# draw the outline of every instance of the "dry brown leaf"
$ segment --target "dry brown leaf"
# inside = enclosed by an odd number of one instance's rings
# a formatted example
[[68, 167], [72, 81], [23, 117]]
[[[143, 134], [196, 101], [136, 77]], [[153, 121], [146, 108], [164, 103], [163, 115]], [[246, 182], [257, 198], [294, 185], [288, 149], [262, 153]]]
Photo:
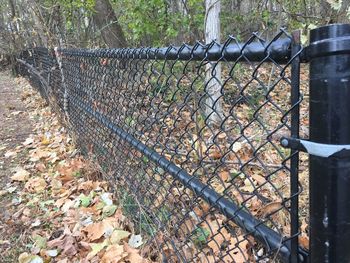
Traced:
[[228, 232], [223, 226], [222, 223], [223, 221], [220, 219], [215, 219], [217, 220], [209, 221], [207, 219], [208, 226], [209, 224], [210, 234], [208, 245], [212, 250], [212, 253], [216, 254], [220, 253], [220, 248], [224, 242], [231, 239], [231, 235]]
[[253, 172], [251, 175], [254, 180], [259, 184], [257, 185], [261, 185], [265, 183], [266, 181], [265, 177], [263, 175], [256, 173]]
[[223, 193], [225, 191], [226, 187], [223, 183], [217, 182], [213, 182], [211, 186], [219, 193]]
[[60, 190], [62, 187], [62, 182], [60, 180], [53, 178], [50, 183], [52, 189], [55, 190]]
[[119, 223], [121, 223], [120, 218], [119, 218], [116, 216], [112, 217], [109, 217], [104, 219], [103, 222], [106, 226], [106, 227], [113, 228], [113, 229], [116, 228], [122, 228], [121, 224]]
[[30, 173], [24, 169], [20, 167], [21, 168], [18, 168], [16, 172], [11, 178], [12, 181], [18, 181], [22, 182], [28, 180]]
[[217, 150], [214, 150], [209, 153], [209, 157], [215, 160], [217, 160], [221, 158], [222, 156], [221, 152]]
[[186, 220], [182, 223], [180, 227], [184, 234], [185, 233], [191, 232], [196, 228], [196, 224], [193, 221], [192, 219], [188, 219]]
[[61, 210], [65, 213], [67, 213], [69, 209], [73, 206], [75, 202], [73, 200], [67, 199], [66, 199], [63, 206], [62, 206]]
[[[101, 259], [101, 263], [117, 263], [128, 255], [128, 253], [124, 251], [124, 247], [121, 245], [120, 245], [114, 244], [116, 245], [112, 245], [107, 248], [105, 253], [104, 254]], [[132, 262], [134, 263], [134, 261], [130, 261]]]
[[112, 233], [113, 229], [114, 229], [113, 226], [104, 220], [104, 221], [91, 224], [83, 228], [82, 231], [86, 232], [88, 237], [89, 241], [94, 241], [102, 237], [107, 231]]
[[60, 174], [61, 175], [58, 179], [62, 181], [64, 183], [68, 182], [74, 179], [74, 173], [79, 172], [84, 166], [84, 162], [80, 159], [74, 159], [68, 163], [65, 164], [58, 167], [57, 170]]
[[262, 205], [262, 201], [259, 199], [255, 197], [251, 199], [249, 203], [247, 203], [247, 206], [252, 214], [255, 215], [257, 215], [260, 211]]
[[127, 258], [130, 262], [135, 263], [145, 263], [149, 262], [149, 261], [145, 259], [139, 254], [139, 250], [131, 247], [126, 243], [124, 245], [124, 252], [125, 250], [128, 254]]
[[217, 137], [219, 139], [225, 139], [227, 136], [225, 132], [220, 133]]
[[59, 198], [61, 199], [57, 199], [54, 205], [58, 208], [59, 208], [64, 204], [67, 199], [68, 198]]
[[47, 184], [45, 180], [43, 178], [39, 177], [33, 177], [35, 178], [30, 178], [26, 184], [25, 183], [25, 188], [30, 192], [34, 193], [34, 192], [38, 193], [44, 191], [46, 188]]
[[78, 191], [84, 191], [89, 193], [90, 191], [95, 189], [99, 186], [99, 182], [95, 182], [90, 180], [89, 181], [83, 182], [78, 186]]
[[68, 256], [74, 256], [78, 252], [77, 248], [78, 249], [77, 243], [74, 237], [70, 235], [66, 234], [64, 234], [58, 238], [52, 240], [47, 242], [47, 246], [50, 248], [54, 248], [55, 247], [62, 250], [61, 254]]
[[38, 163], [36, 164], [35, 165], [35, 169], [36, 169], [41, 172], [45, 172], [46, 168], [46, 167], [44, 163]]
[[32, 151], [30, 155], [30, 161], [32, 162], [36, 162], [43, 158], [45, 158], [49, 156], [50, 154], [51, 153], [45, 150], [40, 149], [36, 149]]
[[74, 177], [71, 175], [63, 175], [65, 176], [61, 176], [57, 178], [62, 181], [63, 185], [64, 184], [73, 180], [74, 180]]
[[23, 211], [23, 214], [26, 216], [30, 216], [31, 214], [31, 209], [27, 208], [26, 207]]
[[85, 164], [83, 160], [80, 158], [75, 158], [77, 159], [73, 159], [70, 163], [70, 167], [76, 170], [80, 170], [80, 169], [84, 168]]
[[282, 202], [272, 202], [268, 204], [263, 207], [259, 210], [258, 214], [260, 214], [264, 217], [277, 211], [283, 207], [281, 203]]
[[200, 205], [203, 212], [203, 213], [207, 214], [211, 208], [211, 207], [208, 203], [204, 202]]
[[226, 181], [230, 178], [230, 176], [229, 172], [225, 171], [223, 171], [219, 173], [219, 176], [221, 180]]
[[306, 219], [303, 219], [300, 227], [302, 233], [303, 231], [305, 233], [308, 226], [308, 225], [305, 220]]
[[115, 213], [114, 216], [114, 217], [118, 223], [118, 225], [123, 225], [121, 224], [125, 221], [126, 217], [123, 214], [123, 212], [121, 208], [118, 208]]
[[309, 249], [309, 237], [308, 237], [305, 235], [301, 235], [300, 237], [299, 235], [298, 241], [299, 239], [299, 243], [303, 248], [308, 249]]
[[235, 243], [228, 246], [228, 254], [223, 258], [223, 262], [228, 263], [234, 262], [237, 263], [244, 263], [249, 262], [249, 258], [248, 249], [249, 244], [248, 240], [243, 237], [245, 236], [240, 236], [236, 239], [234, 239]]

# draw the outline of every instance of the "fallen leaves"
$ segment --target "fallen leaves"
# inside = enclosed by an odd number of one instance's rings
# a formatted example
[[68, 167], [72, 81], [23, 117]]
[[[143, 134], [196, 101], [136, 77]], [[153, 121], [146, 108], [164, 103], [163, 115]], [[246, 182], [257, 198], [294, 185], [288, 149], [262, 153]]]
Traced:
[[[108, 192], [108, 182], [97, 180], [86, 180], [84, 176], [97, 169], [80, 156], [72, 144], [72, 140], [60, 125], [55, 114], [48, 109], [37, 105], [45, 105], [39, 97], [26, 96], [25, 102], [33, 103], [38, 100], [37, 104], [28, 113], [29, 117], [36, 121], [36, 126], [33, 133], [14, 149], [7, 148], [1, 146], [0, 150], [9, 150], [2, 155], [6, 158], [21, 158], [20, 163], [11, 176], [11, 183], [5, 188], [0, 190], [0, 196], [10, 197], [11, 214], [6, 227], [11, 225], [20, 224], [27, 229], [24, 234], [29, 241], [23, 249], [28, 250], [18, 256], [19, 263], [70, 262], [148, 262], [141, 257], [140, 252], [143, 242], [141, 235], [133, 235], [133, 225], [126, 220], [120, 207], [116, 204], [112, 193]], [[11, 246], [11, 242], [5, 240], [1, 243]]]
[[276, 212], [282, 208], [283, 206], [281, 202], [271, 202], [260, 209], [258, 213], [262, 215], [262, 217], [265, 217]]
[[28, 137], [22, 144], [25, 146], [27, 146], [33, 143], [34, 141], [34, 139], [30, 137]]
[[21, 263], [44, 263], [44, 261], [41, 257], [37, 255], [33, 255], [29, 254], [26, 252], [25, 252], [21, 254], [20, 255], [18, 259], [18, 262]]
[[299, 241], [299, 243], [303, 248], [308, 249], [309, 249], [309, 237], [305, 234], [303, 234], [298, 237]]
[[110, 242], [113, 244], [118, 244], [124, 239], [125, 239], [130, 236], [131, 233], [130, 232], [119, 229], [115, 229], [117, 230], [114, 230], [112, 234], [111, 233]]
[[5, 159], [6, 158], [11, 158], [16, 156], [17, 154], [17, 152], [15, 151], [10, 151], [12, 150], [8, 151], [4, 154]]
[[75, 238], [70, 234], [66, 233], [67, 234], [64, 234], [58, 238], [50, 241], [46, 245], [50, 248], [56, 248], [62, 251], [61, 253], [62, 255], [70, 257], [76, 255], [78, 251], [78, 246]]
[[131, 247], [136, 248], [140, 247], [143, 244], [142, 237], [141, 235], [132, 235], [130, 238], [128, 243]]
[[46, 189], [47, 185], [46, 181], [43, 178], [39, 177], [33, 177], [32, 179], [31, 177], [25, 185], [25, 190], [26, 188], [29, 192], [36, 193], [42, 192]]
[[229, 180], [230, 176], [229, 172], [225, 171], [223, 171], [219, 173], [219, 175], [220, 179], [224, 181], [225, 182]]
[[26, 170], [21, 167], [17, 168], [16, 172], [11, 178], [12, 181], [16, 181], [23, 182], [27, 180], [28, 180], [30, 173]]
[[96, 223], [94, 223], [87, 226], [81, 230], [87, 233], [87, 237], [89, 241], [94, 241], [100, 238], [105, 234], [106, 234], [110, 231], [113, 231], [113, 227], [111, 225], [104, 221]]
[[144, 258], [140, 256], [139, 252], [140, 251], [136, 249], [131, 247], [126, 244], [124, 244], [124, 252], [125, 250], [128, 254], [128, 255], [127, 259], [130, 261], [128, 262], [139, 263], [145, 263], [150, 262]]
[[30, 152], [30, 161], [33, 162], [38, 162], [40, 159], [45, 158], [50, 156], [50, 152], [46, 150], [39, 149], [35, 149]]
[[127, 252], [124, 252], [124, 247], [121, 245], [110, 245], [106, 250], [106, 251], [101, 259], [101, 263], [118, 263], [121, 259], [125, 258], [128, 254]]
[[[105, 242], [97, 243], [92, 243], [90, 244], [91, 250], [87, 256], [86, 258], [89, 260], [93, 258], [95, 256], [108, 245], [108, 240], [103, 241]], [[115, 251], [118, 253], [123, 253], [123, 251]], [[118, 254], [114, 254], [115, 257], [119, 255]]]

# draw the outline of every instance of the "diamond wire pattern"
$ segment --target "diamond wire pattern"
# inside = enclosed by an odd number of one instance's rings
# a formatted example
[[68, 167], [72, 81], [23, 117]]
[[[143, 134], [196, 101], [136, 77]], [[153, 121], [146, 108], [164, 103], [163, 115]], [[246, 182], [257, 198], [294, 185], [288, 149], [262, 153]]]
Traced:
[[[134, 221], [139, 230], [153, 246], [149, 248], [150, 255], [160, 254], [170, 262], [267, 262], [267, 258], [274, 259], [278, 251], [256, 240], [254, 234], [237, 226], [235, 217], [228, 218], [225, 214], [206, 202], [200, 194], [177, 180], [168, 172], [113, 132], [110, 125], [115, 125], [211, 188], [223, 197], [237, 204], [240, 208], [259, 220], [256, 226], [264, 224], [286, 239], [290, 236], [290, 206], [291, 194], [289, 188], [289, 152], [279, 146], [279, 138], [290, 135], [290, 64], [280, 65], [268, 54], [259, 62], [251, 62], [244, 52], [249, 43], [257, 43], [264, 47], [270, 45], [253, 33], [251, 37], [245, 44], [240, 44], [235, 37], [229, 37], [222, 47], [220, 59], [213, 61], [209, 60], [207, 52], [199, 62], [194, 55], [197, 49], [212, 47], [219, 44], [212, 42], [208, 47], [198, 42], [195, 46], [169, 47], [166, 53], [192, 51], [188, 60], [176, 59], [150, 59], [140, 58], [141, 53], [150, 54], [161, 50], [147, 48], [141, 49], [103, 50], [99, 53], [90, 53], [84, 50], [76, 50], [74, 54], [61, 50], [63, 69], [68, 95], [68, 106], [69, 124], [83, 152], [92, 156], [100, 165], [109, 181], [116, 186], [116, 191], [124, 204], [126, 212]], [[39, 71], [42, 77], [48, 80], [49, 87], [45, 87], [37, 76], [20, 65], [19, 70], [22, 75], [27, 75], [44, 97], [50, 97], [62, 114], [64, 88], [62, 84], [59, 67], [53, 52], [44, 48], [36, 48], [21, 53], [20, 57]], [[236, 46], [242, 51], [235, 61], [228, 61], [223, 53], [228, 45]], [[289, 36], [282, 30], [270, 43]], [[217, 96], [208, 87], [212, 85], [219, 88]], [[210, 122], [213, 117], [220, 119], [215, 123]]]

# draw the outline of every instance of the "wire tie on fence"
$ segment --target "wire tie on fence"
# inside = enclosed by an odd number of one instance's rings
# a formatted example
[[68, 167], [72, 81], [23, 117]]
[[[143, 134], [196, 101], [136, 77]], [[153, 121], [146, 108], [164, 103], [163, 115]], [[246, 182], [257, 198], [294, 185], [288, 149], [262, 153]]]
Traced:
[[325, 144], [321, 143], [312, 142], [307, 140], [292, 138], [290, 138], [282, 137], [280, 141], [281, 145], [285, 148], [288, 148], [305, 152], [311, 155], [321, 157], [327, 158], [336, 157], [350, 157], [350, 145]]

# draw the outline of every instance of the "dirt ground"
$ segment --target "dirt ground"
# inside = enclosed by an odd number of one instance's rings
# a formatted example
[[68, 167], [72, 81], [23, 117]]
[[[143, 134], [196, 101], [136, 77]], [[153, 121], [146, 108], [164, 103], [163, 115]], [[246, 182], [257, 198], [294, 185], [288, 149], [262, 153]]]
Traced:
[[[20, 153], [12, 158], [6, 158], [4, 153], [19, 146], [28, 136], [32, 132], [33, 124], [29, 117], [27, 110], [21, 98], [21, 90], [12, 77], [10, 72], [6, 71], [2, 71], [0, 74], [0, 190], [9, 187], [11, 174], [13, 174], [13, 170], [20, 164], [24, 162], [23, 154]], [[21, 245], [16, 243], [22, 240], [20, 237], [25, 230], [22, 224], [11, 224], [10, 228], [8, 222], [12, 216], [8, 208], [11, 204], [11, 195], [4, 195], [0, 197], [0, 258], [1, 262], [16, 262], [18, 258], [15, 258], [14, 252], [12, 249], [10, 254], [4, 251], [11, 251], [7, 249], [9, 246], [16, 247]]]

